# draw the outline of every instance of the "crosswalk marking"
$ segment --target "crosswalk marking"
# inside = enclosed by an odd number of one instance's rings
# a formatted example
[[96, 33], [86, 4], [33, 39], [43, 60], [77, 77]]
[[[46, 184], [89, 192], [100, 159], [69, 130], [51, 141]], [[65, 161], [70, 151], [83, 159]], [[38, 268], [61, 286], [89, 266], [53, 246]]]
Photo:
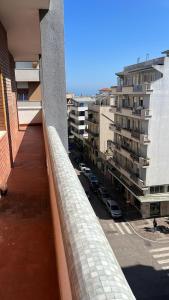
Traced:
[[122, 234], [126, 234], [124, 232], [118, 223], [115, 223], [115, 224], [120, 232]]
[[164, 251], [169, 250], [169, 247], [166, 247], [162, 248], [157, 248], [149, 250], [149, 252], [153, 253], [154, 252], [160, 252]]
[[121, 223], [127, 232], [128, 234], [132, 234], [132, 233], [127, 225], [123, 222]]
[[157, 254], [153, 255], [154, 258], [158, 258], [165, 257], [169, 256], [169, 253], [160, 253], [162, 254]]
[[160, 264], [164, 264], [169, 263], [169, 259], [165, 259], [167, 260], [161, 260], [157, 262]]
[[[110, 223], [109, 226], [111, 230], [116, 231], [116, 229], [112, 223]], [[118, 233], [116, 232], [113, 234], [118, 235]]]
[[113, 230], [115, 230], [114, 226], [111, 222], [109, 225], [109, 227]]
[[[169, 247], [160, 247], [162, 248], [158, 248], [150, 249], [149, 252], [152, 253], [153, 258], [157, 260], [156, 261], [160, 266], [161, 264], [161, 268], [163, 271], [168, 271], [169, 269]], [[168, 277], [169, 275], [169, 273], [167, 272]], [[162, 258], [166, 258], [167, 259], [162, 259]]]

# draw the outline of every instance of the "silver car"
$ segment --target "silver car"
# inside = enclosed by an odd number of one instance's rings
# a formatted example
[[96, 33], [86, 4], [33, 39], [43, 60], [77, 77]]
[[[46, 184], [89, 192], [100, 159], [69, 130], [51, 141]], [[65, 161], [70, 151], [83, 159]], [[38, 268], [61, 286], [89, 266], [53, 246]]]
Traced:
[[116, 201], [112, 200], [107, 200], [106, 205], [107, 208], [113, 219], [114, 218], [118, 218], [122, 217], [122, 212]]

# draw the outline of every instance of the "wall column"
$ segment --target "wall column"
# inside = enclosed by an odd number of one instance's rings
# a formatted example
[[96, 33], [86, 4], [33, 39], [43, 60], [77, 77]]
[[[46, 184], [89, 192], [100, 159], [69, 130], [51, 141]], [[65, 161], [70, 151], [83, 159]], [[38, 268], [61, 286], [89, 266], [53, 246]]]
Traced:
[[63, 18], [63, 0], [50, 0], [49, 10], [40, 10], [40, 20], [41, 42], [41, 71], [42, 93], [43, 91], [42, 100], [42, 105], [47, 127], [50, 126], [54, 126], [58, 133], [66, 150], [68, 150], [68, 144], [67, 121], [67, 106], [66, 99], [65, 78], [64, 53], [64, 41]]

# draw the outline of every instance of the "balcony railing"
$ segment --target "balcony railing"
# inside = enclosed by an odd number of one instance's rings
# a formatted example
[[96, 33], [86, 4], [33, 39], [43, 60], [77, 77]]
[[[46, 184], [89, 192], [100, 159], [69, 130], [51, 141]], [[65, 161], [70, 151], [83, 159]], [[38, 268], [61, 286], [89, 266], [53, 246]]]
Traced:
[[132, 110], [132, 114], [135, 115], [140, 116], [142, 118], [147, 118], [151, 117], [151, 110], [149, 109], [145, 109], [142, 107], [143, 108], [139, 107], [137, 108], [136, 108]]
[[[58, 228], [57, 216], [55, 212], [58, 208], [64, 248], [68, 271], [72, 296], [72, 300], [77, 300], [115, 299], [117, 294], [118, 299], [134, 300], [135, 298], [124, 276], [112, 250], [98, 221], [96, 216], [90, 204], [73, 167], [63, 146], [55, 128], [50, 125], [47, 129], [44, 124], [47, 156], [47, 163], [50, 186], [53, 217], [54, 231], [57, 240]], [[60, 248], [60, 244], [56, 243], [56, 247]], [[67, 300], [71, 298], [61, 298]], [[62, 269], [60, 276], [63, 275]], [[57, 261], [60, 262], [60, 256]], [[54, 195], [57, 194], [57, 199]]]
[[116, 88], [116, 92], [122, 92], [122, 86], [117, 86]]
[[89, 129], [85, 129], [87, 130], [85, 131], [94, 137], [99, 137], [99, 133], [98, 132], [94, 132]]
[[151, 84], [149, 83], [145, 84], [141, 84], [135, 85], [133, 87], [133, 92], [142, 92], [151, 91]]
[[89, 118], [85, 121], [95, 124], [98, 124], [98, 121], [93, 118]]

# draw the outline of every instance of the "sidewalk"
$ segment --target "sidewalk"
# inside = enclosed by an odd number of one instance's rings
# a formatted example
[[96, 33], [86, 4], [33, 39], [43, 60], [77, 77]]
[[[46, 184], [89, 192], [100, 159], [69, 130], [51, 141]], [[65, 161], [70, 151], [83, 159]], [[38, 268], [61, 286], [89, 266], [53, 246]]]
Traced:
[[167, 217], [162, 217], [160, 218], [156, 218], [157, 222], [157, 228], [154, 232], [153, 223], [153, 218], [151, 219], [145, 219], [137, 220], [129, 222], [136, 232], [144, 238], [149, 239], [155, 241], [164, 241], [169, 242], [169, 218]]

